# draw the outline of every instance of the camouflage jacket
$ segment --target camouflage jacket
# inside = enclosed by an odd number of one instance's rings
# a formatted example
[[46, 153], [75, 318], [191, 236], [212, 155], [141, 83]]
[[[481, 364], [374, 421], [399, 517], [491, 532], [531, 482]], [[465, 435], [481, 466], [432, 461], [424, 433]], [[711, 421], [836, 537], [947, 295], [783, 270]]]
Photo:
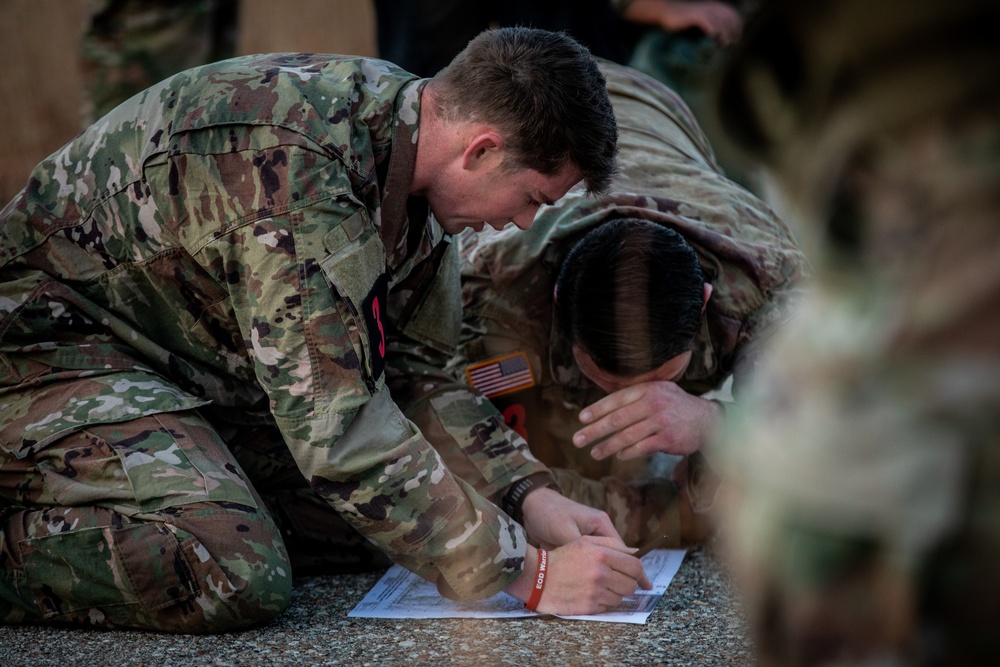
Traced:
[[[311, 486], [360, 531], [398, 561], [437, 583], [444, 593], [469, 599], [495, 593], [519, 574], [525, 547], [523, 530], [448, 472], [438, 455], [390, 397], [384, 367], [424, 346], [419, 359], [432, 360], [456, 341], [458, 320], [457, 271], [436, 272], [432, 261], [455, 267], [455, 251], [420, 200], [409, 200], [423, 81], [380, 60], [299, 54], [243, 57], [180, 73], [129, 100], [38, 166], [25, 189], [0, 213], [0, 445], [23, 457], [88, 423], [124, 421], [141, 415], [203, 407], [238, 413], [262, 408], [270, 413]], [[88, 396], [66, 388], [78, 378], [88, 378]], [[408, 206], [419, 209], [411, 228]]]
[[554, 205], [541, 208], [528, 232], [513, 229], [462, 236], [464, 323], [460, 354], [451, 367], [458, 376], [472, 381], [483, 363], [500, 360], [509, 367], [527, 366], [531, 373], [522, 382], [507, 382], [487, 393], [509, 423], [530, 442], [532, 452], [550, 466], [572, 468], [594, 479], [614, 471], [568, 443], [579, 427], [578, 410], [605, 395], [603, 391], [586, 378], [575, 363], [569, 344], [555, 329], [552, 294], [561, 262], [577, 239], [610, 217], [637, 217], [672, 227], [684, 236], [698, 254], [707, 279], [714, 287], [690, 365], [678, 385], [698, 395], [719, 387], [732, 373], [740, 376], [749, 370], [766, 328], [786, 315], [787, 302], [806, 263], [789, 230], [762, 201], [722, 176], [708, 141], [680, 97], [653, 79], [626, 67], [602, 63], [619, 127], [620, 171], [609, 194], [595, 199], [573, 191]]

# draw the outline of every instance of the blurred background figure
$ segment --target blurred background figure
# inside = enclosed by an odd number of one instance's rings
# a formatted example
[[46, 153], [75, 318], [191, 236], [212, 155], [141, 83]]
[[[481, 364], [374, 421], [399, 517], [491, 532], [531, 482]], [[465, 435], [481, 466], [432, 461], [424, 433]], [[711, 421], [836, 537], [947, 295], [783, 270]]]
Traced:
[[714, 103], [718, 79], [742, 33], [745, 17], [751, 15], [758, 3], [735, 0], [612, 0], [620, 16], [630, 27], [631, 44], [628, 64], [662, 82], [679, 94], [692, 111], [711, 141], [720, 166], [728, 177], [758, 195], [763, 193], [752, 163], [742, 160], [740, 154], [732, 149], [726, 136], [719, 128]]
[[443, 67], [479, 32], [492, 26], [528, 25], [553, 30], [565, 30], [571, 34], [595, 55], [623, 63], [628, 59], [627, 37], [623, 32], [609, 0], [509, 0], [504, 2], [455, 0], [375, 0], [378, 51], [381, 57], [399, 65], [408, 71], [424, 76], [431, 76]]
[[5, 57], [4, 75], [0, 79], [0, 126], [11, 129], [0, 134], [0, 206], [18, 193], [35, 164], [87, 126], [100, 113], [150, 84], [185, 68], [232, 55], [296, 51], [377, 56], [373, 2], [353, 0], [296, 0], [290, 4], [263, 0], [5, 0], [0, 3], [0, 51]]
[[528, 25], [551, 30], [564, 30], [586, 46], [595, 56], [628, 65], [657, 79], [678, 93], [694, 113], [712, 143], [721, 166], [728, 177], [759, 194], [759, 189], [751, 170], [725, 143], [710, 107], [716, 79], [743, 28], [744, 14], [754, 4], [737, 0], [506, 0], [502, 2], [454, 0], [374, 0], [377, 26], [377, 43], [380, 56], [420, 76], [431, 76], [445, 65], [476, 33], [490, 26]]
[[722, 90], [723, 121], [742, 144], [771, 167], [780, 182], [786, 217], [799, 222], [818, 277], [794, 322], [783, 330], [757, 377], [756, 400], [744, 402], [726, 437], [730, 482], [739, 489], [729, 505], [730, 550], [756, 631], [761, 665], [866, 664], [996, 664], [1000, 646], [1000, 312], [1000, 5], [992, 0], [885, 0], [876, 4], [863, 0], [770, 0], [747, 30]]
[[[716, 45], [726, 46], [738, 39], [743, 23], [738, 1], [714, 0], [515, 0], [471, 3], [460, 0], [375, 0], [378, 48], [382, 57], [422, 76], [431, 76], [444, 66], [472, 37], [490, 26], [527, 25], [553, 30], [565, 30], [590, 49], [593, 55], [627, 65], [639, 40], [652, 28], [677, 38], [705, 39]], [[658, 48], [649, 47], [647, 57], [653, 60], [660, 58], [652, 53]]]
[[88, 121], [93, 122], [133, 95], [177, 72], [206, 63], [233, 57], [236, 52], [239, 1], [235, 0], [89, 0], [86, 30], [82, 38], [80, 51], [83, 75], [89, 104]]

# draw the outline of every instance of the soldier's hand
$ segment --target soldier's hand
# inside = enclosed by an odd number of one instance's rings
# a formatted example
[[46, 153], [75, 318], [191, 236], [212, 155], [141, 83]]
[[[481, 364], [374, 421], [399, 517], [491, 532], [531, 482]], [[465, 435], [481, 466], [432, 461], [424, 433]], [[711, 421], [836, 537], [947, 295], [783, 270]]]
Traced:
[[613, 540], [616, 546], [625, 547], [613, 525], [609, 516], [604, 512], [579, 503], [568, 498], [551, 488], [538, 488], [527, 494], [522, 504], [522, 516], [525, 529], [532, 538], [546, 545], [559, 546], [573, 541], [583, 536], [601, 536]]
[[659, 452], [684, 456], [697, 451], [722, 419], [722, 408], [716, 403], [687, 393], [672, 381], [652, 381], [636, 384], [613, 392], [581, 411], [580, 420], [585, 426], [574, 434], [573, 444], [580, 449], [604, 438], [608, 438], [592, 448], [591, 455], [599, 461], [613, 455], [624, 460]]
[[[623, 598], [634, 593], [638, 587], [649, 590], [652, 586], [640, 560], [629, 554], [632, 550], [609, 538], [597, 537], [584, 537], [549, 552], [545, 583], [537, 608], [539, 612], [569, 615], [587, 615], [608, 611], [618, 606]], [[522, 600], [528, 600], [535, 582], [537, 567], [537, 551], [529, 547], [523, 573], [506, 591]]]

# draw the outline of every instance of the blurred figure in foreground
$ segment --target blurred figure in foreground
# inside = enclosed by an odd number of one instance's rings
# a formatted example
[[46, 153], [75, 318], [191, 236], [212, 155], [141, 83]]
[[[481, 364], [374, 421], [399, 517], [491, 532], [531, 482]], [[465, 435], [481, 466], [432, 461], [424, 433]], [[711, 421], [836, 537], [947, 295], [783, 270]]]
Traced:
[[757, 375], [756, 400], [743, 403], [724, 442], [730, 481], [739, 488], [728, 503], [732, 556], [757, 633], [761, 664], [997, 664], [1000, 621], [1000, 223], [1000, 4], [981, 0], [921, 2], [844, 0], [803, 3], [782, 0], [770, 2], [747, 32], [719, 99], [727, 125], [740, 142], [773, 169], [784, 192], [785, 213], [807, 230], [806, 249], [815, 261], [819, 281]]

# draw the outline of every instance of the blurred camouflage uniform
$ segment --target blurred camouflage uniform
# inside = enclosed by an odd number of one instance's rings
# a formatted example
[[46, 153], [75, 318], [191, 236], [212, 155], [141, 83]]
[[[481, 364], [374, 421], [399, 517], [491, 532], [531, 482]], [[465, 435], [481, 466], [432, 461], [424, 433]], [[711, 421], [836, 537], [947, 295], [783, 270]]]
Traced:
[[745, 414], [734, 420], [725, 448], [734, 495], [727, 515], [732, 529], [731, 549], [757, 633], [761, 664], [994, 665], [1000, 650], [1000, 301], [1000, 13], [997, 3], [978, 0], [774, 3], [750, 32], [721, 102], [741, 140], [776, 169], [788, 207], [808, 231], [819, 278], [792, 324], [784, 330], [760, 372]]
[[[634, 545], [667, 531], [675, 543], [704, 539], [704, 524], [691, 518], [688, 493], [695, 493], [699, 511], [712, 505], [712, 474], [690, 487], [681, 475], [682, 503], [673, 482], [655, 475], [658, 466], [647, 461], [617, 462], [615, 458], [598, 461], [570, 441], [580, 427], [579, 410], [606, 395], [576, 366], [569, 343], [555, 328], [552, 294], [561, 263], [573, 244], [591, 229], [612, 218], [630, 216], [666, 225], [681, 233], [698, 253], [708, 282], [714, 287], [691, 362], [678, 386], [697, 396], [718, 388], [735, 373], [737, 391], [753, 364], [754, 350], [769, 327], [783, 316], [805, 261], [787, 228], [761, 201], [721, 175], [706, 138], [680, 98], [653, 79], [623, 66], [601, 63], [619, 126], [620, 170], [609, 195], [594, 199], [574, 190], [554, 205], [541, 208], [528, 232], [514, 229], [462, 235], [464, 323], [462, 347], [450, 369], [464, 380], [467, 367], [512, 355], [509, 363], [526, 362], [533, 377], [522, 386], [502, 388], [500, 395], [487, 394], [509, 424], [530, 443], [531, 452], [554, 471], [565, 495], [608, 512], [626, 542]], [[439, 392], [410, 413], [455, 472], [477, 485], [477, 464], [462, 464], [470, 447], [457, 445], [434, 422], [457, 421], [451, 414], [480, 399], [464, 384], [433, 388], [429, 382], [424, 389]], [[686, 471], [692, 479], [708, 471], [701, 453], [690, 458]]]
[[[440, 458], [391, 400], [382, 367], [414, 353], [427, 360], [457, 342], [460, 301], [456, 277], [457, 253], [420, 200], [408, 201], [423, 81], [382, 61], [296, 54], [241, 58], [180, 73], [121, 106], [35, 168], [28, 185], [0, 214], [0, 618], [8, 622], [68, 622], [192, 632], [225, 630], [271, 619], [289, 603], [291, 573], [281, 536], [250, 480], [274, 492], [301, 489], [305, 481], [354, 528], [395, 560], [436, 583], [446, 595], [472, 599], [497, 592], [520, 574], [526, 545], [522, 528], [446, 470]], [[491, 468], [483, 473], [501, 487], [539, 467], [517, 459], [523, 467]], [[514, 447], [495, 428], [475, 441], [499, 454]], [[287, 448], [299, 472], [274, 455], [275, 448]]]
[[235, 56], [236, 50], [239, 0], [88, 0], [88, 23], [81, 39], [80, 53], [85, 87], [89, 100], [88, 123], [104, 115], [126, 99], [175, 73], [197, 66]]

